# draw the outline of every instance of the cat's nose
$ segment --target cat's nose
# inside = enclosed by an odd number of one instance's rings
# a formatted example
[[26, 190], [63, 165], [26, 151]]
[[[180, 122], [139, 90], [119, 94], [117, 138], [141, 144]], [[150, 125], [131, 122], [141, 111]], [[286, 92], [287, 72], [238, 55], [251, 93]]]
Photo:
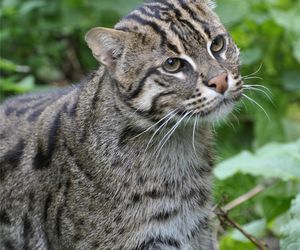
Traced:
[[228, 88], [228, 75], [226, 72], [215, 77], [208, 81], [208, 87], [212, 88], [213, 89], [217, 92], [221, 94], [224, 94]]

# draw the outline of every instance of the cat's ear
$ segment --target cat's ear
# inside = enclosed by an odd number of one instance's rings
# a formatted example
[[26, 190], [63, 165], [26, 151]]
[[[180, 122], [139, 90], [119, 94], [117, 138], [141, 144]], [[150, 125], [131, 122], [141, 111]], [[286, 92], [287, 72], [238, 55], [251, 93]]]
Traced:
[[212, 9], [215, 9], [217, 6], [217, 4], [215, 0], [207, 0], [207, 2], [208, 6]]
[[125, 42], [129, 35], [128, 32], [121, 31], [113, 29], [103, 28], [98, 27], [92, 29], [85, 34], [85, 39], [95, 58], [100, 62], [110, 68], [115, 66], [117, 60], [122, 54], [124, 50]]
[[193, 2], [203, 3], [210, 7], [211, 9], [215, 9], [217, 6], [216, 0], [203, 0], [205, 1], [201, 0], [202, 1], [198, 0], [193, 0]]

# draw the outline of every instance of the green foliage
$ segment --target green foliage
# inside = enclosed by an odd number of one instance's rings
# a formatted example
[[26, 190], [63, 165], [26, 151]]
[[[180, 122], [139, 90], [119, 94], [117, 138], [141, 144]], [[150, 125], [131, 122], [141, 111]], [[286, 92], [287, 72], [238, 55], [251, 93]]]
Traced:
[[284, 180], [292, 180], [296, 179], [300, 180], [300, 140], [293, 143], [286, 144], [282, 144], [276, 143], [269, 144], [257, 150], [255, 154], [245, 151], [242, 152], [238, 155], [222, 162], [215, 168], [214, 172], [215, 176], [219, 179], [225, 179], [239, 172], [241, 173], [248, 174], [255, 176], [261, 176], [267, 178], [278, 178]]
[[287, 224], [281, 227], [281, 233], [283, 237], [282, 241], [281, 242], [281, 249], [296, 250], [300, 249], [300, 237], [299, 239], [300, 231], [300, 194], [298, 194], [294, 201], [293, 199], [292, 205], [288, 213], [289, 219]]
[[[266, 94], [261, 91], [244, 91], [264, 108], [268, 115], [269, 119], [258, 105], [252, 104], [246, 99], [241, 110], [238, 115], [239, 123], [234, 116], [227, 120], [228, 125], [224, 125], [218, 128], [218, 154], [227, 160], [220, 161], [214, 172], [216, 177], [216, 187], [215, 194], [216, 200], [220, 200], [223, 194], [226, 194], [229, 201], [239, 197], [258, 184], [268, 181], [277, 180], [273, 185], [257, 196], [234, 209], [230, 213], [231, 218], [243, 225], [246, 230], [260, 238], [269, 237], [276, 237], [280, 239], [281, 249], [300, 249], [295, 245], [300, 236], [299, 227], [295, 219], [288, 223], [287, 212], [290, 207], [291, 202], [300, 190], [300, 141], [295, 141], [300, 135], [300, 56], [300, 29], [299, 23], [300, 1], [266, 0], [241, 1], [237, 0], [219, 1], [218, 12], [240, 48], [242, 53], [241, 57], [243, 65], [242, 70], [244, 76], [256, 72], [253, 76], [260, 76], [263, 80], [252, 78], [245, 80], [245, 84], [255, 85], [262, 84], [271, 91], [272, 103], [266, 95], [271, 95], [267, 90], [261, 88]], [[257, 249], [236, 231], [229, 231], [220, 238], [220, 249]], [[289, 212], [291, 218], [296, 218], [296, 212]]]
[[[300, 0], [253, 0], [249, 1], [233, 0], [217, 0], [218, 4], [217, 11], [241, 50], [242, 74], [249, 77], [244, 83], [251, 85], [263, 85], [271, 91], [257, 86], [260, 90], [245, 90], [245, 94], [254, 99], [268, 113], [269, 119], [259, 106], [244, 98], [238, 108], [238, 115], [229, 117], [225, 123], [217, 128], [217, 149], [220, 160], [215, 172], [215, 199], [219, 202], [225, 193], [229, 201], [239, 197], [258, 184], [275, 180], [275, 183], [259, 195], [230, 211], [230, 217], [244, 226], [246, 230], [259, 237], [275, 237], [281, 240], [281, 249], [298, 249], [300, 235], [299, 230], [299, 190], [300, 166], [299, 162], [300, 148], [300, 69]], [[0, 60], [0, 99], [46, 87], [61, 86], [78, 81], [97, 65], [83, 39], [85, 33], [91, 28], [97, 26], [112, 27], [121, 17], [143, 1], [141, 0], [103, 0], [99, 1], [73, 0], [0, 0], [1, 31], [0, 36], [1, 51]], [[220, 249], [255, 249], [255, 247], [237, 232], [228, 229], [220, 237]], [[262, 77], [262, 80], [252, 77]]]
[[[283, 144], [275, 143], [270, 143], [259, 149], [254, 153], [245, 151], [236, 156], [219, 163], [214, 170], [215, 176], [220, 180], [230, 180], [222, 183], [228, 185], [233, 185], [234, 176], [239, 174], [239, 180], [234, 184], [234, 188], [244, 185], [247, 183], [239, 184], [244, 179], [250, 178], [246, 174], [252, 176], [252, 182], [257, 184], [267, 180], [275, 183], [256, 198], [240, 207], [230, 215], [237, 220], [244, 224], [243, 229], [257, 237], [261, 238], [271, 233], [282, 238], [282, 249], [294, 249], [287, 247], [287, 243], [293, 245], [297, 236], [291, 237], [292, 234], [300, 236], [299, 226], [299, 222], [295, 223], [300, 214], [297, 208], [297, 200], [293, 202], [293, 206], [290, 212], [290, 222], [286, 226], [287, 220], [282, 220], [282, 216], [288, 211], [291, 201], [300, 190], [300, 140], [295, 142]], [[240, 243], [238, 245], [250, 242], [239, 232], [235, 230], [222, 237], [221, 244], [221, 249], [228, 249], [229, 245], [235, 245], [235, 241]], [[239, 216], [247, 213], [250, 208], [253, 212], [252, 215], [247, 215], [248, 222], [240, 219]], [[240, 196], [239, 192], [228, 189], [227, 190], [235, 195]], [[234, 250], [240, 248], [230, 248]]]

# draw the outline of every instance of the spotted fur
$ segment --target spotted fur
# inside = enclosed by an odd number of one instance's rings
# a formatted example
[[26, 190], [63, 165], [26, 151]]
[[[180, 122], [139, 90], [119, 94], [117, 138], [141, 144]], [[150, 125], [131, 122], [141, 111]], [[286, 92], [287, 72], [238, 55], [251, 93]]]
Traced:
[[[241, 95], [242, 81], [239, 72], [239, 51], [213, 10], [213, 2], [206, 0], [158, 0], [148, 1], [125, 17], [113, 29], [95, 28], [86, 33], [86, 41], [95, 57], [101, 64], [100, 68], [79, 85], [50, 93], [25, 95], [5, 101], [0, 108], [0, 249], [63, 249], [164, 250], [211, 249], [210, 219], [211, 215], [211, 173], [214, 157], [212, 148], [213, 138], [211, 123], [229, 113]], [[226, 73], [226, 88], [220, 92], [212, 79]], [[175, 72], [168, 71], [164, 65], [169, 59], [180, 61], [180, 68]], [[226, 46], [217, 53], [213, 53], [211, 48], [219, 35]]]

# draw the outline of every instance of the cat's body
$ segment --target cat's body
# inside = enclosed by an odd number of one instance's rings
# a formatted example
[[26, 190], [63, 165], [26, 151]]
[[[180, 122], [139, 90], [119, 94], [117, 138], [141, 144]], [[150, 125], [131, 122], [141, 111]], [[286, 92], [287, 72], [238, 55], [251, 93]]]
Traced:
[[[208, 249], [210, 242], [209, 218], [211, 214], [210, 192], [211, 186], [211, 172], [213, 161], [211, 128], [209, 123], [201, 122], [196, 129], [196, 122], [186, 122], [190, 116], [210, 117], [214, 113], [226, 113], [240, 96], [241, 86], [238, 68], [238, 51], [232, 43], [224, 53], [233, 58], [228, 65], [218, 66], [208, 52], [203, 57], [203, 48], [187, 41], [201, 35], [200, 31], [193, 37], [187, 36], [179, 25], [173, 27], [171, 35], [163, 30], [163, 24], [156, 26], [157, 20], [145, 21], [141, 13], [158, 18], [160, 12], [184, 23], [183, 19], [198, 9], [204, 17], [207, 12], [207, 19], [216, 17], [205, 2], [193, 4], [189, 12], [184, 1], [157, 1], [145, 5], [128, 16], [116, 26], [120, 31], [110, 31], [106, 29], [95, 29], [89, 32], [86, 39], [94, 54], [104, 65], [83, 83], [68, 89], [46, 94], [24, 96], [9, 100], [0, 107], [0, 249], [167, 249]], [[171, 57], [175, 58], [176, 52], [184, 63], [180, 71], [172, 72], [174, 61], [169, 65], [161, 67], [162, 62]], [[222, 81], [210, 86], [210, 80], [221, 74], [226, 66], [228, 85], [226, 90]], [[175, 29], [187, 39], [183, 48], [173, 33]], [[197, 20], [193, 20], [186, 28], [190, 32]], [[213, 27], [223, 30], [217, 18]], [[179, 52], [189, 45], [190, 53]], [[203, 66], [198, 73], [198, 62]], [[195, 55], [198, 46], [201, 55]], [[221, 105], [230, 107], [221, 111]], [[174, 129], [183, 120], [183, 124]], [[162, 32], [157, 34], [157, 27]], [[210, 36], [215, 36], [211, 29]], [[167, 131], [175, 132], [172, 136]], [[202, 85], [206, 78], [208, 83]]]

